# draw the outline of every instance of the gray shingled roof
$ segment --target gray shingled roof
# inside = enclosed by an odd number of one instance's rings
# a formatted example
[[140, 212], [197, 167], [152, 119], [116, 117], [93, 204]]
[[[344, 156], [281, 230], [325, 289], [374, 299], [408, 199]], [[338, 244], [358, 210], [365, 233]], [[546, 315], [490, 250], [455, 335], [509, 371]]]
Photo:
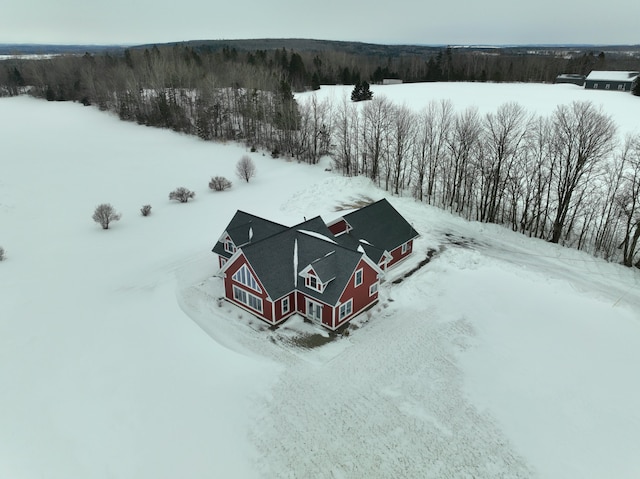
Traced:
[[[351, 232], [337, 236], [335, 240], [349, 248], [354, 248], [361, 244], [369, 257], [377, 263], [384, 250], [390, 252], [403, 244], [420, 235], [385, 198], [348, 214], [343, 217], [352, 227]], [[359, 241], [364, 239], [368, 244]]]
[[[225, 231], [231, 238], [237, 247], [249, 242], [250, 231], [252, 233], [251, 242], [256, 242], [288, 229], [288, 227], [259, 217], [242, 211], [238, 210], [228, 225]], [[224, 250], [224, 246], [219, 240], [214, 246], [212, 251], [227, 258], [232, 256]]]
[[[242, 251], [256, 273], [271, 299], [276, 300], [296, 289], [329, 304], [336, 304], [362, 255], [328, 240], [334, 237], [319, 216], [262, 240], [243, 246]], [[315, 261], [318, 269], [314, 268], [324, 281], [323, 276], [333, 278], [322, 293], [307, 288], [299, 272]], [[325, 239], [307, 232], [316, 233], [327, 238]], [[329, 274], [329, 266], [333, 267], [333, 271]]]

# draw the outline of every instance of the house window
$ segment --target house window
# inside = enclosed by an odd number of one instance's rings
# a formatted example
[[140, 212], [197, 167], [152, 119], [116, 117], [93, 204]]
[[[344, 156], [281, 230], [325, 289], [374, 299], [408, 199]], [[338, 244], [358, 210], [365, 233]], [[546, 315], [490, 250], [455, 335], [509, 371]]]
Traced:
[[406, 243], [402, 245], [401, 254], [407, 254], [410, 250], [410, 244], [408, 243]]
[[246, 291], [234, 286], [233, 289], [233, 296], [235, 300], [241, 303], [258, 312], [262, 313], [263, 309], [262, 304], [262, 299]]
[[339, 320], [341, 321], [348, 316], [352, 314], [352, 306], [353, 300], [349, 299], [346, 303], [342, 304], [339, 308]]
[[598, 89], [598, 83], [594, 83], [593, 87], [594, 89]]
[[372, 296], [378, 292], [378, 282], [376, 282], [371, 285], [369, 289], [369, 296]]
[[355, 287], [357, 287], [362, 284], [363, 280], [363, 269], [360, 269], [356, 271], [355, 276]]
[[258, 292], [262, 292], [262, 291], [257, 282], [249, 270], [245, 263], [232, 277], [233, 280]]
[[620, 84], [622, 85], [618, 85], [618, 90], [624, 90], [624, 85]]
[[289, 298], [287, 297], [285, 298], [283, 298], [281, 302], [281, 307], [282, 313], [283, 315], [289, 312], [290, 308]]
[[610, 89], [610, 84], [606, 84], [605, 89], [608, 89], [606, 90]]
[[306, 286], [319, 292], [322, 292], [322, 283], [318, 281], [317, 277], [313, 275], [309, 275], [306, 277], [305, 284]]
[[232, 240], [228, 238], [224, 240], [224, 250], [227, 252], [232, 254], [235, 253], [236, 249], [236, 248]]

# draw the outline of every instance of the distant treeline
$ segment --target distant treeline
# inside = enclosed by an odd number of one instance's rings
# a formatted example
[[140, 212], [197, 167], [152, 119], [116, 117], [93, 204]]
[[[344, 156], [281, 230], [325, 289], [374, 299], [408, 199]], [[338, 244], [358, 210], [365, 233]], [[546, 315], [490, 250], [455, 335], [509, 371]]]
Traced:
[[0, 63], [0, 94], [7, 95], [26, 93], [52, 101], [75, 101], [117, 113], [121, 119], [196, 135], [205, 140], [231, 140], [310, 163], [329, 153], [344, 175], [365, 175], [395, 194], [411, 193], [418, 199], [480, 221], [502, 224], [528, 235], [587, 250], [602, 257], [629, 265], [637, 264], [640, 232], [640, 137], [618, 139], [613, 121], [588, 103], [560, 106], [550, 118], [533, 117], [516, 104], [501, 105], [496, 112], [481, 117], [475, 109], [455, 113], [450, 103], [432, 104], [420, 113], [375, 97], [360, 108], [345, 98], [339, 105], [318, 101], [314, 95], [298, 103], [292, 92], [318, 88], [320, 84], [375, 83], [391, 77], [406, 81], [500, 81], [551, 82], [558, 73], [587, 73], [593, 69], [638, 69], [637, 60], [625, 55], [613, 59], [602, 53], [587, 52], [569, 59], [553, 54], [445, 48], [385, 57], [366, 49], [367, 55], [325, 48], [298, 52], [281, 48], [242, 50], [228, 45], [177, 45], [125, 49], [118, 53], [70, 55], [38, 60], [10, 60]]

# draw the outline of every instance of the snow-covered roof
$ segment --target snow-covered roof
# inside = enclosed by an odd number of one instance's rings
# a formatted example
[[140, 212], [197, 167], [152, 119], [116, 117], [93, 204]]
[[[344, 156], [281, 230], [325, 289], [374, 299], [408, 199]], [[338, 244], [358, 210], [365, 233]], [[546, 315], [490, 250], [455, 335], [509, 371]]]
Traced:
[[631, 81], [638, 76], [640, 72], [634, 71], [593, 71], [587, 76], [586, 80], [603, 81]]

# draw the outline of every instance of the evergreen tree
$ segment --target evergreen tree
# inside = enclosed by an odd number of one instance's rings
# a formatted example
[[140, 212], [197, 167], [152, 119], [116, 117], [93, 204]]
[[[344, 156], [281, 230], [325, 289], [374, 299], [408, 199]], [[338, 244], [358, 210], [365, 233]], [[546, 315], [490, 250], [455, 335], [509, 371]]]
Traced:
[[632, 85], [632, 91], [633, 95], [638, 96], [640, 96], [640, 76], [639, 76]]
[[370, 89], [370, 85], [365, 81], [357, 82], [351, 94], [351, 100], [356, 102], [358, 101], [371, 100], [373, 95]]

